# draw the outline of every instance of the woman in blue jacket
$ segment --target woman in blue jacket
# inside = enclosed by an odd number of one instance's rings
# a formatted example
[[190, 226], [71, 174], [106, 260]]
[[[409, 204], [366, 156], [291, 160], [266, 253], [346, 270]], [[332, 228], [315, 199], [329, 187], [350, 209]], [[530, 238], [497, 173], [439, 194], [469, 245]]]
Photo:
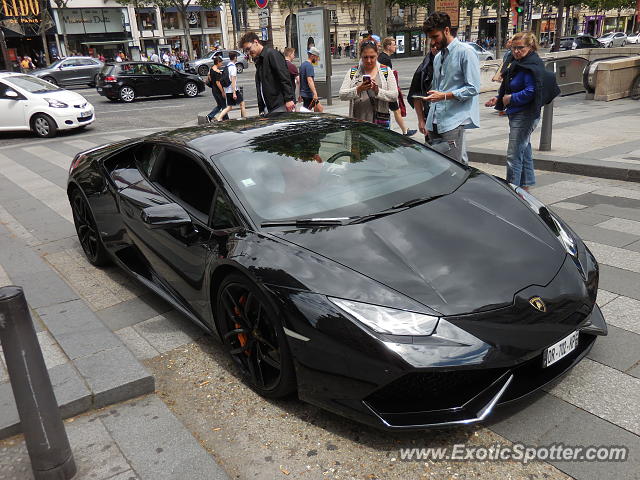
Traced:
[[537, 53], [538, 44], [535, 35], [529, 32], [520, 32], [511, 39], [511, 55], [504, 70], [502, 83], [497, 96], [488, 101], [485, 105], [500, 110], [504, 110], [509, 120], [509, 140], [507, 152], [507, 181], [515, 185], [520, 186], [527, 190], [535, 184], [535, 178], [530, 137], [538, 123], [542, 106], [546, 103], [550, 93], [555, 93], [551, 98], [558, 94], [554, 92], [545, 92], [545, 87], [554, 89], [545, 85], [545, 70], [544, 65]]

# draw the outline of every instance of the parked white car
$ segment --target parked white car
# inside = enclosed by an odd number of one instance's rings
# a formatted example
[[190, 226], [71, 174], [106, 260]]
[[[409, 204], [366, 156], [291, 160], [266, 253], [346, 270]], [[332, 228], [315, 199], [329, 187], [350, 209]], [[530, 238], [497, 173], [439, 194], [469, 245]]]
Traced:
[[0, 72], [0, 131], [26, 131], [31, 130], [39, 137], [54, 137], [57, 131], [85, 127], [95, 121], [94, 107], [81, 95], [61, 88], [34, 76], [19, 73], [7, 72]]
[[479, 61], [480, 60], [493, 60], [495, 55], [491, 52], [478, 45], [474, 42], [465, 42], [472, 47], [478, 56]]
[[610, 48], [615, 47], [623, 47], [627, 42], [627, 35], [622, 32], [610, 32], [598, 38], [598, 41], [603, 44], [603, 46]]
[[627, 38], [627, 43], [632, 44], [640, 44], [640, 32], [630, 34]]

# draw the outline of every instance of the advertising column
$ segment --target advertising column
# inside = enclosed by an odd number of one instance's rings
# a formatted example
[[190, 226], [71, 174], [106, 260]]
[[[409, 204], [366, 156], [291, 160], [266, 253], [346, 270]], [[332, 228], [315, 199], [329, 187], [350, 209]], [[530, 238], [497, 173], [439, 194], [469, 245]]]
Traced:
[[331, 78], [331, 63], [330, 46], [328, 41], [329, 37], [329, 20], [328, 11], [322, 7], [314, 8], [300, 9], [297, 13], [298, 42], [301, 59], [305, 61], [308, 49], [313, 46], [320, 51], [320, 56], [318, 60], [314, 65], [314, 73], [319, 95], [327, 98], [327, 105], [332, 105]]

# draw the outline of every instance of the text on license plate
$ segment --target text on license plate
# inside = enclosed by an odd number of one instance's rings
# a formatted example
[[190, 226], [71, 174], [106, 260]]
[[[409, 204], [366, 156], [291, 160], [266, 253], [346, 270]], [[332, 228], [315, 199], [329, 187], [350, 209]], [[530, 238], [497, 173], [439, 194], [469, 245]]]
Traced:
[[550, 366], [569, 354], [577, 348], [578, 342], [579, 332], [575, 331], [555, 344], [546, 349], [543, 354], [543, 367]]

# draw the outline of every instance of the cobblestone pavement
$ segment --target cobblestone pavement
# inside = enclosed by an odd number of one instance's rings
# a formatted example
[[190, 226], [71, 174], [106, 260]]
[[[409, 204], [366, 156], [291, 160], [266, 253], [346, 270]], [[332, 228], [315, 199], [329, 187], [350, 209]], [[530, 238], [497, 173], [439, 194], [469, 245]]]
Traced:
[[[220, 348], [164, 302], [114, 268], [95, 269], [84, 258], [75, 234], [65, 191], [68, 164], [76, 151], [142, 132], [92, 133], [86, 135], [30, 142], [0, 148], [0, 285], [15, 283], [41, 289], [54, 279], [63, 279], [70, 293], [102, 321], [156, 377], [159, 397], [151, 394], [143, 403], [123, 404], [130, 420], [166, 405], [234, 478], [400, 478], [532, 478], [625, 479], [640, 478], [640, 216], [640, 184], [540, 171], [534, 194], [567, 221], [586, 242], [601, 264], [599, 303], [610, 327], [609, 336], [598, 340], [588, 357], [560, 382], [531, 401], [498, 411], [492, 422], [484, 426], [436, 432], [391, 435], [368, 429], [297, 401], [271, 402], [257, 397], [241, 383]], [[515, 442], [540, 445], [625, 445], [631, 450], [627, 462], [537, 462], [526, 465], [510, 462], [397, 462], [398, 447], [445, 445], [464, 442], [485, 445]], [[154, 470], [153, 463], [129, 461], [109, 477], [104, 471], [94, 478], [126, 478], [129, 470], [140, 478], [197, 478]], [[69, 354], [41, 324], [38, 334], [48, 367], [54, 370], [69, 362]], [[28, 273], [6, 245], [21, 245], [46, 262], [46, 268]], [[11, 459], [26, 458], [18, 438], [0, 444], [0, 468]], [[99, 425], [89, 419], [98, 417], [106, 427], [120, 407], [78, 418], [69, 425]], [[32, 307], [47, 306], [47, 292], [28, 298]], [[144, 434], [128, 443], [129, 452], [145, 445]], [[0, 392], [6, 392], [7, 373], [0, 361]], [[0, 470], [0, 478], [30, 478], [28, 473], [10, 473]], [[504, 167], [475, 165], [493, 174], [504, 175]], [[126, 445], [127, 435], [110, 432], [112, 438]], [[175, 451], [175, 442], [169, 442], [164, 450]], [[84, 429], [77, 427], [79, 436], [88, 435]], [[91, 462], [91, 455], [83, 455], [84, 462]]]

